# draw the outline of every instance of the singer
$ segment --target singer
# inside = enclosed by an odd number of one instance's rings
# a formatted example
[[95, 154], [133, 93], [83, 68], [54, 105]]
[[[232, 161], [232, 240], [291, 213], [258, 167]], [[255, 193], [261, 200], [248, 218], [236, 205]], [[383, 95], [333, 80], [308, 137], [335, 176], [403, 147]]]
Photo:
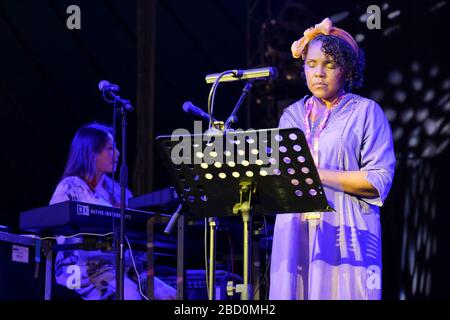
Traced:
[[279, 128], [297, 127], [304, 132], [312, 155], [319, 172], [327, 199], [336, 212], [279, 214], [276, 219], [273, 242], [271, 269], [270, 299], [381, 299], [381, 238], [380, 209], [389, 192], [393, 179], [395, 167], [395, 157], [390, 126], [380, 106], [373, 100], [351, 93], [362, 85], [364, 62], [363, 52], [349, 33], [333, 26], [331, 20], [326, 18], [319, 24], [306, 30], [301, 38], [293, 43], [291, 48], [293, 57], [302, 59], [302, 68], [310, 94], [286, 108], [280, 119]]
[[[71, 200], [108, 206], [120, 207], [120, 185], [107, 175], [115, 171], [119, 153], [113, 144], [113, 128], [94, 123], [81, 127], [76, 133], [71, 145], [68, 160], [62, 177], [51, 199], [50, 204]], [[77, 265], [81, 271], [81, 275], [79, 288], [73, 288], [84, 300], [100, 300], [115, 299], [115, 254], [112, 252], [100, 251], [71, 250], [58, 252], [55, 265], [56, 282], [63, 286], [68, 286], [71, 281], [72, 272], [68, 272], [68, 266]], [[146, 282], [145, 253], [133, 251], [139, 275], [133, 274], [134, 270], [131, 266], [130, 252], [126, 249], [125, 256], [124, 296], [124, 300], [142, 300], [137, 280], [139, 276], [142, 290], [145, 295], [147, 289]], [[176, 290], [155, 277], [155, 299], [176, 299]], [[78, 243], [82, 241], [81, 237], [58, 240], [59, 244]], [[127, 190], [126, 199], [132, 197], [131, 191]]]

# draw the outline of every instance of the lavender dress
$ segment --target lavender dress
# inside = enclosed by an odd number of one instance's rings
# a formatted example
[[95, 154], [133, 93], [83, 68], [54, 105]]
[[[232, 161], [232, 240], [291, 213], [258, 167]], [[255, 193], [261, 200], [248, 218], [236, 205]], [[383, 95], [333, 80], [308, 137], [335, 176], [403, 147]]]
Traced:
[[[306, 220], [303, 213], [277, 214], [272, 249], [270, 299], [288, 300], [301, 299], [381, 299], [381, 243], [380, 208], [391, 188], [395, 167], [395, 157], [390, 126], [380, 106], [372, 100], [348, 93], [332, 110], [327, 123], [319, 138], [319, 168], [344, 171], [364, 170], [368, 172], [367, 179], [378, 191], [379, 196], [374, 198], [359, 197], [326, 187], [324, 189], [328, 202], [337, 212], [323, 212], [320, 219]], [[305, 104], [307, 96], [287, 108], [281, 117], [279, 127], [284, 128], [296, 127], [304, 131]]]

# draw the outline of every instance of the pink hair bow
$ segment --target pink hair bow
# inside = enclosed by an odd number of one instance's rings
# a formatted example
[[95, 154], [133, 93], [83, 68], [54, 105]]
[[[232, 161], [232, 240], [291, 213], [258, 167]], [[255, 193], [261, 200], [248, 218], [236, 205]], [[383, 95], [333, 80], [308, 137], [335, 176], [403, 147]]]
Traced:
[[356, 42], [350, 34], [343, 30], [332, 26], [332, 22], [329, 18], [325, 18], [322, 22], [304, 31], [303, 37], [293, 43], [291, 47], [292, 54], [294, 58], [298, 58], [302, 57], [304, 59], [305, 49], [308, 43], [321, 34], [326, 35], [333, 35], [338, 37], [349, 43], [356, 53], [358, 55], [359, 50]]

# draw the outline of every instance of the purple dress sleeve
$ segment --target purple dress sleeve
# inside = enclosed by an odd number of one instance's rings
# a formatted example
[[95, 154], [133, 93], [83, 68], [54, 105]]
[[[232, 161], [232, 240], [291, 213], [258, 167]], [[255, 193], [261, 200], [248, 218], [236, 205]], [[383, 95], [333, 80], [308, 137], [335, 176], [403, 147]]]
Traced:
[[388, 122], [380, 106], [372, 100], [367, 106], [364, 127], [364, 131], [361, 149], [360, 164], [360, 171], [367, 171], [367, 180], [378, 192], [378, 196], [369, 198], [367, 197], [361, 197], [362, 200], [373, 205], [382, 206], [387, 195], [391, 187], [394, 175], [396, 161], [395, 156], [391, 130]]

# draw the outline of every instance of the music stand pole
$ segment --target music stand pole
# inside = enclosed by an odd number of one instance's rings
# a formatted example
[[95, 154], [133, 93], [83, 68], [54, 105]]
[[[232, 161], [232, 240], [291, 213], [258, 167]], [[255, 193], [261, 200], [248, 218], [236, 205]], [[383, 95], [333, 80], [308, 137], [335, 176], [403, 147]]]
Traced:
[[209, 276], [208, 274], [209, 282], [209, 288], [208, 292], [209, 300], [215, 300], [216, 296], [215, 291], [215, 282], [216, 260], [216, 229], [217, 223], [215, 217], [209, 217], [208, 220], [209, 224], [210, 238], [209, 263]]
[[242, 300], [252, 300], [252, 286], [249, 280], [251, 276], [250, 263], [250, 243], [249, 239], [251, 232], [251, 220], [250, 209], [248, 208], [242, 211], [243, 229], [244, 244], [243, 253], [244, 253], [243, 260], [243, 284], [244, 286], [242, 294]]
[[251, 243], [250, 238], [252, 225], [251, 224], [252, 219], [251, 214], [251, 204], [252, 196], [255, 192], [255, 188], [251, 182], [241, 182], [239, 186], [240, 198], [240, 203], [236, 203], [233, 208], [233, 214], [241, 214], [243, 223], [243, 284], [237, 291], [241, 293], [241, 300], [251, 300], [253, 295], [252, 292], [252, 286], [249, 280], [251, 276], [250, 262], [251, 258]]

